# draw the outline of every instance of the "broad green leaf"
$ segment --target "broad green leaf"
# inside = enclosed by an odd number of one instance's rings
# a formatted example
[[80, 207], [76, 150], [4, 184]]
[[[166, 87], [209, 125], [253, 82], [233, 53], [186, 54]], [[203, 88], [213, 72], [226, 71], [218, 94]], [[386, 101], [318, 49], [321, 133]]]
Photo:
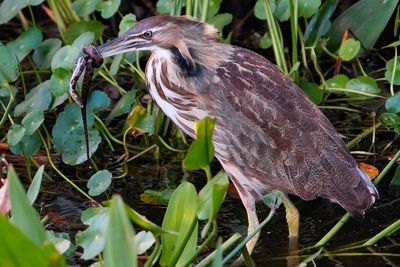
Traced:
[[18, 61], [15, 55], [5, 46], [4, 46], [2, 42], [0, 42], [0, 84], [4, 83], [5, 82], [11, 82], [15, 81], [18, 77], [19, 73], [19, 68]]
[[274, 2], [277, 4], [274, 12], [274, 16], [281, 22], [286, 21], [290, 18], [290, 10], [289, 1], [291, 0], [279, 0]]
[[50, 68], [52, 60], [52, 59], [57, 52], [61, 48], [62, 44], [61, 40], [54, 38], [50, 38], [45, 40], [40, 44], [38, 48], [36, 48], [33, 54], [33, 60], [37, 67], [37, 68], [41, 70]]
[[202, 188], [198, 195], [199, 206], [197, 214], [199, 220], [204, 220], [208, 219], [211, 221], [215, 219], [222, 203], [226, 193], [229, 187], [229, 181], [227, 176], [225, 172], [221, 171]]
[[[380, 89], [377, 84], [375, 80], [375, 79], [372, 78], [367, 76], [359, 76], [359, 77], [349, 80], [346, 84], [346, 88], [352, 90], [369, 93], [372, 94], [380, 94]], [[369, 96], [362, 95], [355, 93], [350, 92], [346, 92], [347, 97], [365, 99], [369, 98]]]
[[82, 17], [89, 15], [95, 11], [96, 9], [96, 5], [97, 5], [103, 0], [75, 0], [71, 6], [71, 9], [74, 10], [76, 14]]
[[260, 48], [265, 49], [267, 49], [272, 46], [272, 40], [269, 33], [267, 32], [260, 38], [259, 43]]
[[81, 221], [86, 225], [90, 225], [87, 229], [82, 232], [78, 232], [76, 235], [76, 244], [82, 247], [84, 252], [81, 258], [85, 260], [91, 259], [95, 257], [103, 251], [105, 246], [105, 240], [106, 228], [108, 224], [109, 220], [109, 208], [90, 208], [82, 212]]
[[19, 11], [25, 7], [27, 6], [26, 1], [22, 0], [5, 0], [1, 3], [0, 8], [0, 24], [3, 24], [7, 22], [17, 15]]
[[96, 90], [94, 91], [92, 91], [87, 103], [87, 109], [89, 109], [96, 113], [103, 110], [107, 109], [109, 106], [111, 101], [107, 94], [102, 91]]
[[161, 13], [162, 14], [170, 13], [174, 8], [174, 0], [158, 0], [156, 4], [157, 11]]
[[143, 192], [140, 196], [140, 200], [145, 203], [148, 204], [163, 205], [167, 205], [174, 191], [174, 189], [166, 188], [168, 189], [160, 190], [154, 190], [148, 189]]
[[100, 38], [103, 34], [103, 25], [101, 22], [93, 20], [88, 20], [90, 21], [82, 21], [71, 23], [67, 28], [64, 35], [65, 43], [69, 45], [73, 43], [75, 39], [79, 37], [82, 34], [88, 32], [93, 32], [95, 35], [95, 39], [96, 39]]
[[10, 150], [12, 153], [20, 155], [26, 157], [30, 157], [36, 154], [39, 150], [41, 145], [41, 141], [39, 135], [35, 132], [34, 134], [30, 135], [25, 135], [21, 141], [16, 145], [14, 146], [10, 146]]
[[119, 100], [115, 105], [107, 117], [105, 121], [107, 125], [111, 122], [110, 121], [116, 117], [120, 116], [127, 113], [131, 110], [133, 105], [136, 100], [136, 91], [132, 90], [130, 90], [124, 95]]
[[32, 89], [30, 91], [26, 96], [24, 101], [20, 103], [15, 107], [14, 112], [14, 116], [20, 116], [24, 114], [30, 113], [30, 112], [39, 110], [42, 111], [46, 111], [49, 107], [51, 103], [52, 97], [50, 90], [50, 81], [48, 80], [38, 85]]
[[41, 246], [45, 243], [45, 234], [43, 226], [42, 226], [38, 215], [34, 209], [31, 205], [26, 195], [23, 187], [19, 180], [14, 168], [11, 164], [8, 168], [8, 173], [7, 177], [8, 181], [8, 190], [10, 199], [11, 209], [12, 216], [14, 224], [26, 234], [36, 245]]
[[196, 121], [195, 128], [196, 140], [192, 142], [192, 143], [182, 164], [185, 169], [193, 170], [202, 169], [207, 169], [214, 157], [214, 147], [212, 142], [213, 128], [215, 124], [215, 119], [212, 119], [209, 117], [204, 118], [204, 119]]
[[[347, 83], [349, 80], [349, 79], [346, 75], [342, 74], [338, 74], [333, 77], [327, 80], [326, 81], [326, 85], [330, 88], [338, 88], [343, 89], [345, 88]], [[339, 90], [338, 93], [341, 93]]]
[[266, 20], [267, 18], [266, 9], [265, 11], [264, 2], [265, 1], [272, 6], [271, 7], [272, 12], [275, 12], [275, 2], [272, 2], [268, 0], [257, 0], [254, 7], [254, 13], [255, 17], [261, 20]]
[[35, 27], [31, 27], [25, 32], [16, 39], [8, 43], [7, 46], [12, 53], [15, 54], [19, 61], [21, 62], [25, 57], [27, 55], [34, 49], [38, 48], [42, 41], [43, 36], [42, 35], [41, 31], [37, 28]]
[[76, 48], [80, 51], [82, 51], [83, 47], [88, 44], [90, 44], [94, 41], [95, 37], [95, 34], [92, 32], [88, 31], [88, 32], [83, 33], [76, 38], [73, 42], [71, 46]]
[[57, 52], [54, 56], [51, 62], [51, 68], [53, 71], [60, 68], [68, 70], [72, 70], [74, 68], [76, 59], [77, 59], [81, 52], [78, 48], [71, 46], [68, 45], [63, 47], [59, 50]]
[[400, 135], [400, 117], [398, 114], [390, 113], [384, 113], [380, 115], [379, 120], [382, 124], [384, 126], [389, 127], [393, 127], [394, 131], [399, 135]]
[[400, 113], [400, 92], [399, 92], [394, 95], [389, 97], [386, 101], [385, 106], [386, 110], [392, 113]]
[[50, 89], [53, 95], [56, 96], [61, 96], [67, 92], [68, 92], [69, 86], [69, 82], [72, 74], [71, 70], [60, 68], [56, 68], [58, 69], [53, 70], [53, 72], [50, 79]]
[[208, 23], [213, 25], [219, 32], [222, 32], [223, 28], [227, 25], [231, 23], [233, 18], [232, 14], [226, 13], [220, 13], [222, 14], [218, 14], [213, 17], [212, 17], [207, 21]]
[[43, 122], [44, 120], [44, 115], [43, 111], [39, 110], [35, 110], [37, 111], [32, 111], [25, 116], [22, 121], [22, 123], [26, 130], [26, 134], [31, 135], [38, 129]]
[[30, 204], [33, 205], [33, 204], [37, 197], [40, 191], [40, 188], [44, 170], [44, 165], [41, 165], [38, 169], [31, 183], [27, 192], [27, 197]]
[[7, 133], [7, 142], [10, 146], [14, 146], [18, 144], [22, 139], [25, 135], [26, 129], [24, 126], [17, 124], [13, 124], [9, 129], [9, 130]]
[[63, 262], [62, 256], [57, 253], [57, 252], [49, 254], [43, 248], [36, 244], [19, 229], [9, 221], [0, 213], [0, 230], [1, 234], [2, 248], [0, 251], [1, 266], [12, 267], [26, 267], [30, 266], [41, 267], [62, 267], [66, 265]]
[[208, 19], [218, 14], [222, 0], [209, 0], [208, 2], [207, 15], [207, 19]]
[[329, 20], [335, 10], [339, 0], [327, 0], [321, 7], [317, 13], [313, 16], [308, 25], [305, 31], [304, 35], [305, 45], [308, 46], [316, 47], [320, 40], [323, 35], [328, 31], [331, 24], [330, 20]]
[[46, 234], [46, 238], [54, 245], [58, 252], [64, 256], [66, 258], [67, 258], [72, 255], [72, 253], [76, 251], [76, 246], [72, 244], [68, 233], [63, 233], [55, 232], [47, 229]]
[[118, 35], [120, 36], [130, 29], [130, 28], [136, 24], [137, 20], [135, 15], [131, 13], [127, 14], [126, 14], [122, 19], [119, 25], [119, 31]]
[[[397, 57], [397, 61], [396, 58], [394, 58], [390, 59], [386, 64], [386, 66], [385, 77], [388, 82], [392, 82], [392, 77], [393, 79], [393, 84], [398, 85], [400, 85], [400, 57]], [[394, 71], [394, 79], [393, 76], [393, 69]], [[396, 62], [396, 67], [394, 70], [395, 64]]]
[[173, 193], [165, 214], [162, 226], [163, 229], [169, 231], [176, 232], [177, 234], [161, 234], [162, 252], [160, 262], [161, 266], [177, 266], [182, 264], [196, 251], [197, 235], [197, 215], [198, 203], [196, 189], [191, 183], [183, 182]]
[[342, 44], [339, 50], [339, 56], [342, 60], [347, 61], [349, 61], [356, 57], [360, 50], [360, 42], [351, 38], [349, 38]]
[[109, 209], [109, 220], [106, 233], [106, 244], [104, 252], [104, 259], [105, 267], [120, 267], [124, 266], [135, 267], [137, 266], [137, 248], [134, 237], [135, 233], [130, 222], [125, 210], [124, 204], [121, 197], [117, 195], [111, 199], [111, 205]]
[[126, 205], [126, 211], [131, 221], [133, 222], [142, 228], [155, 234], [166, 233], [172, 233], [163, 229], [159, 226], [155, 224], [149, 220], [144, 216], [140, 214], [133, 209]]
[[142, 133], [147, 133], [152, 134], [154, 131], [154, 120], [152, 116], [148, 113], [147, 109], [140, 105], [136, 105], [131, 112], [128, 117], [128, 122], [129, 126], [141, 132]]
[[152, 232], [148, 231], [139, 231], [134, 238], [135, 242], [137, 245], [137, 254], [140, 255], [145, 253], [155, 242], [156, 241]]
[[112, 174], [107, 170], [102, 170], [97, 172], [88, 180], [87, 187], [89, 190], [89, 195], [93, 196], [97, 196], [106, 191], [110, 185], [111, 183], [112, 178]]
[[323, 92], [319, 86], [317, 84], [305, 81], [300, 81], [299, 84], [300, 87], [311, 100], [313, 102], [317, 105], [318, 105], [322, 102], [323, 98]]
[[335, 51], [339, 48], [344, 32], [347, 30], [362, 43], [364, 49], [372, 49], [388, 22], [398, 3], [398, 0], [387, 0], [383, 1], [371, 0], [360, 0], [353, 5], [337, 17], [334, 21], [326, 36], [328, 40], [328, 47], [331, 51]]
[[96, 10], [99, 11], [101, 11], [101, 16], [105, 19], [111, 18], [118, 10], [119, 6], [120, 6], [121, 0], [104, 0], [96, 6]]
[[321, 0], [299, 0], [298, 3], [298, 16], [301, 17], [309, 18], [318, 12], [319, 8], [321, 5]]

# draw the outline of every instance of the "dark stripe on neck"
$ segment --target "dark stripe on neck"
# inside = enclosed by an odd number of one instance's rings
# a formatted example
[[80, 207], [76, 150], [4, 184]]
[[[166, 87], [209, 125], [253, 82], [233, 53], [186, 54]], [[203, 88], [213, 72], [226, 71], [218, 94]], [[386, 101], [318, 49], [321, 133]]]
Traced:
[[[181, 72], [183, 76], [188, 78], [189, 77], [193, 78], [195, 77], [199, 77], [203, 75], [203, 68], [201, 65], [194, 61], [190, 60], [182, 55], [178, 48], [174, 46], [173, 45], [170, 49], [172, 56], [173, 61], [178, 65]], [[188, 50], [191, 51], [191, 49]]]

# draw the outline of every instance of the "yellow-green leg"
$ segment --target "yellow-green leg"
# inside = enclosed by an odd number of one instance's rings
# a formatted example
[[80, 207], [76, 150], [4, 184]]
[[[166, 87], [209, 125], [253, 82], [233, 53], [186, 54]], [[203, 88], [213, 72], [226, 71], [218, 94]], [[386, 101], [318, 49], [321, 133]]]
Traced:
[[283, 203], [285, 208], [286, 214], [286, 218], [288, 226], [289, 233], [289, 237], [298, 237], [299, 229], [299, 222], [300, 216], [298, 211], [294, 204], [291, 201], [288, 196], [284, 196], [283, 199]]

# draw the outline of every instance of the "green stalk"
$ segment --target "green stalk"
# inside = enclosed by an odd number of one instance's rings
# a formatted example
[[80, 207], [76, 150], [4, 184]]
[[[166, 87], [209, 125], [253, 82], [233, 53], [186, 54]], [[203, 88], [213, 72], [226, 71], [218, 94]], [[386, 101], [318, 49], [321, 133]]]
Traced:
[[371, 127], [365, 130], [360, 134], [357, 136], [352, 140], [346, 144], [347, 148], [349, 149], [351, 148], [358, 143], [367, 136], [375, 131], [381, 126], [381, 123], [379, 122], [377, 123]]
[[199, 3], [200, 0], [194, 0], [195, 2], [194, 4], [193, 17], [197, 17], [196, 18], [198, 17]]
[[[290, 18], [291, 28], [292, 48], [292, 66], [294, 66], [298, 61], [298, 0], [290, 0]], [[299, 77], [299, 71], [297, 70], [292, 73], [292, 78], [297, 84]]]
[[391, 234], [400, 229], [400, 219], [396, 221], [389, 226], [364, 243], [363, 242], [362, 246], [370, 246], [375, 244], [380, 240], [385, 237]]
[[185, 15], [190, 16], [192, 16], [192, 0], [186, 0], [186, 10]]
[[390, 83], [390, 93], [392, 97], [394, 94], [394, 80], [397, 67], [397, 47], [394, 47], [395, 54], [394, 59], [394, 63], [393, 67], [392, 76]]
[[207, 20], [208, 10], [209, 0], [203, 0], [202, 7], [201, 21], [204, 22]]
[[[4, 108], [4, 113], [0, 121], [0, 130], [3, 127], [6, 120], [9, 114], [12, 107], [12, 105], [14, 101], [14, 96], [11, 88], [9, 84], [5, 84], [4, 86], [6, 89], [9, 95], [9, 100], [7, 105], [5, 109]], [[11, 121], [12, 123], [12, 118]]]

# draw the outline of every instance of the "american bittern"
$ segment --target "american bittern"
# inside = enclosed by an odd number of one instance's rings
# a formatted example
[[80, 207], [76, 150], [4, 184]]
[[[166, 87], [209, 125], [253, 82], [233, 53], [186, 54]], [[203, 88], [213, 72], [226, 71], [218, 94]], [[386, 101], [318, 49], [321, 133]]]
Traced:
[[[276, 68], [273, 64], [263, 57], [244, 48], [218, 43], [216, 29], [212, 26], [188, 17], [156, 16], [141, 20], [123, 35], [97, 48], [102, 57], [107, 57], [122, 53], [140, 50], [148, 50], [152, 52], [146, 67], [146, 84], [152, 97], [167, 116], [188, 135], [195, 139], [194, 126], [195, 121], [209, 116], [217, 119], [214, 131], [213, 140], [216, 156], [236, 187], [247, 211], [249, 222], [249, 232], [259, 223], [255, 211], [255, 203], [268, 191], [279, 190], [287, 194], [296, 195], [307, 201], [321, 196], [339, 204], [351, 214], [357, 216], [362, 216], [365, 210], [373, 204], [378, 194], [370, 179], [358, 166], [334, 128], [318, 107], [311, 102], [298, 86]], [[284, 206], [295, 215], [291, 220], [298, 225], [298, 213], [287, 198]], [[297, 235], [298, 226], [290, 229], [290, 235]]]

